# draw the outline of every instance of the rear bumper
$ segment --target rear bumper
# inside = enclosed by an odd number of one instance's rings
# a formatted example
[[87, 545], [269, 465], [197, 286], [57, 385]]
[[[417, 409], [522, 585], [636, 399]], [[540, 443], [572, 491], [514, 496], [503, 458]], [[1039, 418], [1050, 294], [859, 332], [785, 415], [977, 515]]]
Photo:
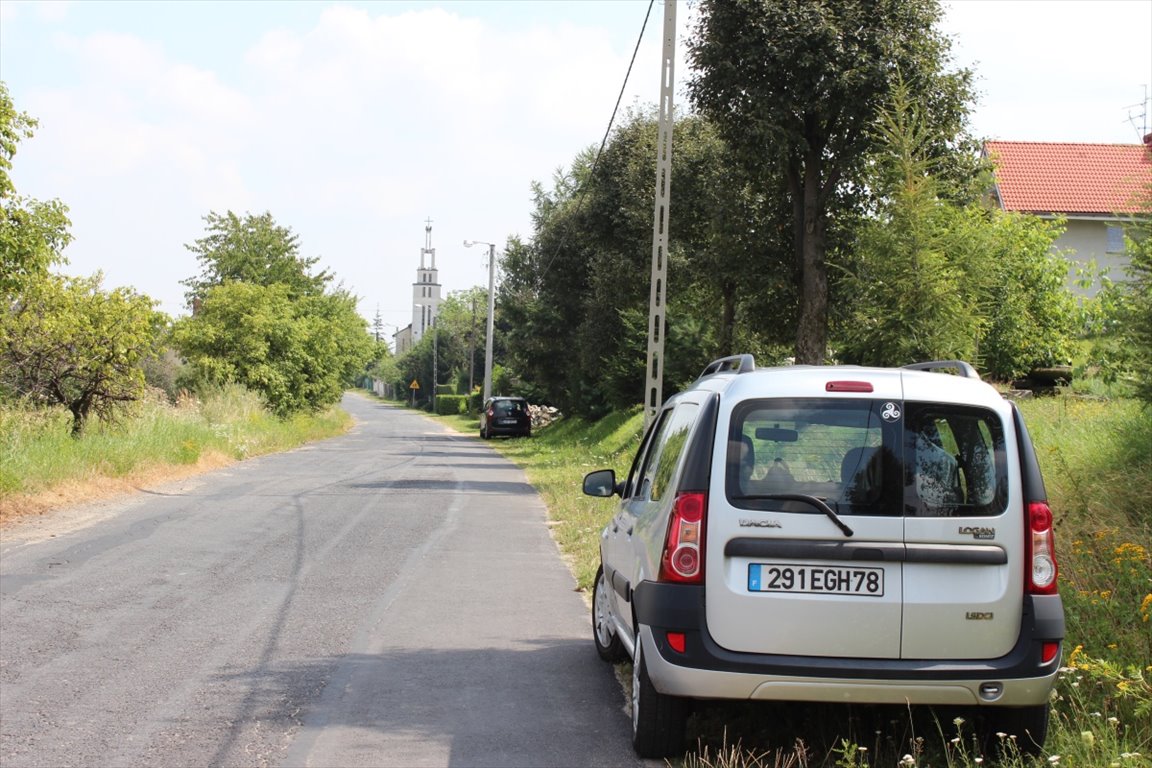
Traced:
[[[997, 659], [952, 660], [861, 659], [738, 653], [717, 646], [706, 629], [703, 587], [643, 582], [634, 591], [634, 606], [645, 644], [647, 668], [655, 687], [663, 693], [698, 698], [745, 699], [906, 704], [1030, 706], [1047, 702], [1059, 668], [1060, 654], [1044, 665], [1041, 660], [1042, 643], [1061, 642], [1064, 635], [1063, 610], [1059, 595], [1025, 597], [1019, 641], [1009, 653]], [[665, 639], [668, 631], [685, 634], [685, 653], [674, 651]]]
[[500, 425], [491, 423], [487, 425], [487, 431], [489, 435], [498, 436], [530, 436], [531, 430], [531, 424], [518, 424]]

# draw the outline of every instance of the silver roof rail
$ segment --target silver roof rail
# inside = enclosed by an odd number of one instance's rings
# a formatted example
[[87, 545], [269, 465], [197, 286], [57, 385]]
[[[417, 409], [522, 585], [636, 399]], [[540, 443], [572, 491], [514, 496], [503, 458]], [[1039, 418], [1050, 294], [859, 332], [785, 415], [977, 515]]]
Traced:
[[902, 368], [915, 370], [930, 371], [943, 369], [952, 371], [966, 378], [980, 379], [979, 375], [972, 365], [966, 362], [959, 360], [939, 360], [909, 364]]
[[740, 374], [754, 371], [756, 367], [755, 361], [753, 355], [749, 354], [740, 354], [718, 359], [708, 364], [698, 378], [702, 378], [709, 375], [722, 372], [734, 372]]

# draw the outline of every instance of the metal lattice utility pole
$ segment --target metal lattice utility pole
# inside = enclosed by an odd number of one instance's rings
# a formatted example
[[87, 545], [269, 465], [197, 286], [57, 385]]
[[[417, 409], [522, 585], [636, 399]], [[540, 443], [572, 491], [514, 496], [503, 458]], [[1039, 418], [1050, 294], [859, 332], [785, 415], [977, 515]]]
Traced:
[[661, 75], [661, 93], [659, 105], [656, 175], [651, 270], [649, 328], [645, 393], [645, 427], [651, 422], [662, 405], [662, 380], [664, 364], [664, 350], [668, 235], [672, 145], [676, 0], [664, 0], [665, 13], [664, 18]]

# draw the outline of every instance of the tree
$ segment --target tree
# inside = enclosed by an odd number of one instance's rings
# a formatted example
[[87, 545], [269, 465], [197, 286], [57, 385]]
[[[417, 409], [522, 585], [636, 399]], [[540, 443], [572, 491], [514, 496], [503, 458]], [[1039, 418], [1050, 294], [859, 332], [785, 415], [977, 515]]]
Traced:
[[172, 341], [195, 371], [198, 383], [214, 384], [239, 383], [260, 395], [270, 410], [283, 417], [302, 411], [315, 411], [338, 402], [346, 386], [362, 373], [372, 354], [373, 342], [363, 318], [356, 313], [355, 298], [344, 292], [295, 298], [289, 285], [277, 283], [266, 285], [243, 282], [230, 282], [208, 288], [201, 298], [196, 314], [176, 322]]
[[299, 238], [288, 228], [277, 225], [268, 211], [258, 216], [246, 214], [243, 218], [229, 210], [223, 216], [212, 211], [203, 217], [209, 234], [184, 247], [197, 256], [202, 268], [201, 275], [181, 282], [190, 289], [186, 296], [190, 306], [211, 287], [232, 281], [264, 285], [281, 284], [287, 286], [292, 297], [321, 295], [333, 277], [326, 270], [312, 275], [311, 269], [319, 262], [319, 257], [304, 257], [299, 254]]
[[153, 352], [166, 318], [154, 309], [155, 301], [128, 288], [101, 289], [101, 276], [82, 278], [48, 275], [26, 284], [11, 306], [0, 315], [0, 385], [31, 401], [63, 405], [73, 413], [72, 434], [79, 437], [92, 414], [106, 420], [114, 417], [117, 408], [138, 399], [146, 386], [140, 360]]
[[1129, 367], [1136, 385], [1135, 395], [1147, 405], [1152, 406], [1152, 326], [1152, 185], [1147, 185], [1140, 191], [1139, 202], [1140, 210], [1133, 216], [1127, 228], [1125, 241], [1129, 260], [1127, 271], [1129, 280], [1118, 284], [1124, 298], [1121, 329], [1131, 356]]
[[981, 203], [959, 204], [931, 151], [931, 133], [904, 83], [898, 83], [888, 106], [881, 111], [877, 131], [878, 148], [865, 180], [878, 198], [876, 213], [860, 226], [854, 252], [844, 260], [843, 293], [852, 298], [836, 336], [839, 343], [838, 355], [844, 362], [893, 367], [923, 360], [957, 358], [972, 361], [1001, 381], [1021, 376], [1037, 365], [1061, 364], [1068, 353], [1075, 311], [1071, 295], [1063, 285], [1068, 263], [1050, 250], [1061, 229], [1058, 224], [990, 209]]
[[[595, 416], [614, 408], [628, 407], [642, 400], [647, 338], [653, 190], [657, 127], [654, 114], [634, 111], [620, 122], [596, 162], [590, 150], [577, 155], [569, 169], [556, 175], [551, 190], [535, 183], [534, 237], [530, 243], [510, 239], [504, 258], [497, 317], [508, 351], [498, 358], [516, 372], [523, 383], [520, 394], [559, 406], [567, 412]], [[778, 337], [781, 325], [756, 322], [759, 303], [771, 304], [781, 288], [766, 270], [754, 268], [761, 249], [779, 238], [758, 225], [769, 199], [757, 193], [732, 160], [729, 150], [708, 121], [694, 115], [676, 120], [669, 230], [665, 391], [670, 394], [694, 378], [708, 361], [733, 349], [760, 351]]]
[[275, 222], [270, 213], [240, 217], [230, 211], [223, 216], [210, 212], [205, 218], [209, 234], [186, 247], [197, 255], [203, 269], [199, 276], [182, 282], [191, 289], [187, 296], [194, 309], [192, 316], [176, 322], [173, 341], [191, 365], [196, 381], [215, 384], [237, 382], [260, 394], [269, 408], [282, 417], [301, 411], [322, 409], [338, 401], [346, 385], [353, 384], [373, 355], [373, 338], [367, 331], [367, 323], [356, 311], [356, 298], [342, 289], [325, 290], [333, 275], [325, 271], [311, 273], [319, 258], [299, 256], [298, 236]]
[[954, 148], [962, 136], [971, 94], [971, 74], [965, 70], [945, 72], [950, 42], [933, 27], [941, 13], [935, 0], [702, 0], [698, 24], [688, 42], [688, 59], [695, 72], [687, 84], [690, 97], [701, 113], [712, 119], [752, 178], [760, 179], [768, 193], [781, 195], [788, 202], [793, 263], [792, 276], [799, 306], [794, 343], [797, 363], [823, 363], [827, 349], [829, 282], [826, 258], [839, 222], [849, 226], [863, 206], [867, 191], [860, 177], [876, 144], [872, 128], [878, 109], [902, 75], [932, 128], [936, 153], [964, 165]]
[[5, 300], [19, 293], [26, 284], [44, 276], [52, 264], [64, 261], [62, 252], [71, 240], [66, 206], [56, 200], [44, 202], [18, 196], [9, 175], [19, 140], [32, 136], [38, 121], [16, 110], [5, 83], [0, 80], [0, 294]]

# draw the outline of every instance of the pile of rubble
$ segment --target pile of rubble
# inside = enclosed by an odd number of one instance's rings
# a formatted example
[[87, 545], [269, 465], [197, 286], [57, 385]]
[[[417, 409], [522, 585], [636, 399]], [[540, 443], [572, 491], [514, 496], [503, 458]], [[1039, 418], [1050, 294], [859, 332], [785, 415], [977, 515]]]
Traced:
[[536, 429], [547, 426], [563, 416], [556, 407], [535, 405], [529, 404], [529, 412], [531, 417], [532, 429]]

